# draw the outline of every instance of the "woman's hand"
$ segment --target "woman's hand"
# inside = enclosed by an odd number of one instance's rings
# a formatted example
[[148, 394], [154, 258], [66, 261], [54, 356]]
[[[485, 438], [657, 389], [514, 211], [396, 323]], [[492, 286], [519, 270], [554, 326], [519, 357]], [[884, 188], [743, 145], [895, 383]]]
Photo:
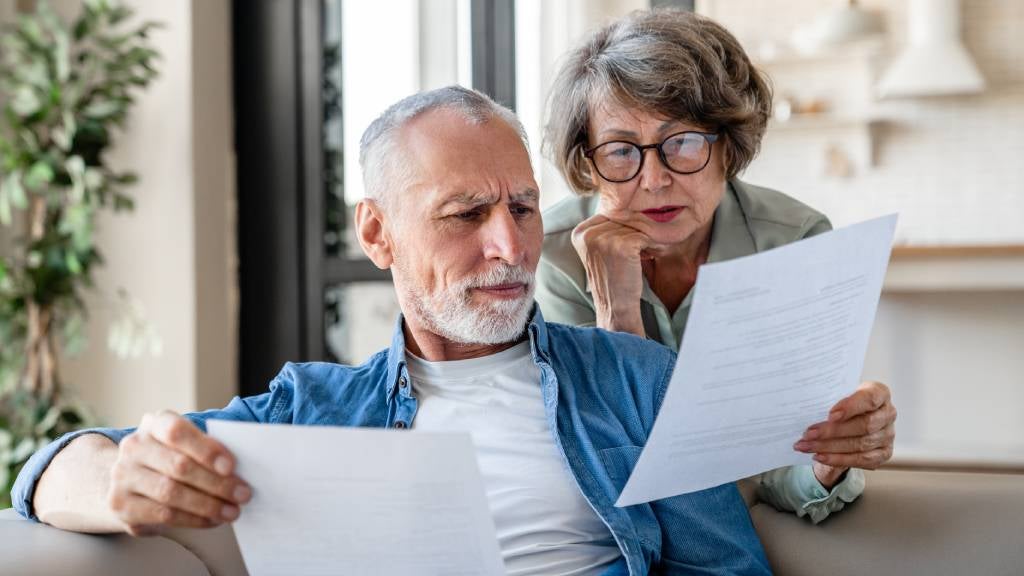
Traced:
[[598, 214], [587, 219], [576, 226], [571, 237], [573, 245], [586, 269], [588, 282], [595, 304], [597, 326], [611, 331], [628, 332], [641, 336], [645, 335], [640, 308], [640, 301], [643, 284], [642, 262], [644, 251], [655, 246], [647, 235], [635, 229], [611, 220], [605, 216]]
[[796, 450], [807, 453], [814, 453], [814, 474], [821, 484], [830, 490], [850, 467], [875, 469], [892, 457], [895, 433], [894, 424], [898, 413], [891, 402], [889, 387], [877, 382], [863, 382], [855, 393], [841, 400], [831, 408], [828, 420], [808, 427], [803, 436], [794, 446]]

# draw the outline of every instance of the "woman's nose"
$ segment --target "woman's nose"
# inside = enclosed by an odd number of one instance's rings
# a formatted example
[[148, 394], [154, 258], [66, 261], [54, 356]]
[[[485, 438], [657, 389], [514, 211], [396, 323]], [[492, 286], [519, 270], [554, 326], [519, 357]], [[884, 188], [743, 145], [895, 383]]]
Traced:
[[669, 171], [662, 161], [657, 149], [650, 148], [643, 151], [644, 156], [641, 170], [638, 176], [640, 187], [648, 191], [657, 192], [670, 186], [671, 182], [671, 175]]

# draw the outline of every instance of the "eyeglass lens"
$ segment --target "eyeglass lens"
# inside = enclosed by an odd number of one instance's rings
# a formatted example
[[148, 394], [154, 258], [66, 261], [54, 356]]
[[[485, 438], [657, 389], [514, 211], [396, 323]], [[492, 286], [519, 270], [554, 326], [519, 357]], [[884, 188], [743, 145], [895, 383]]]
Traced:
[[[683, 132], [669, 137], [660, 144], [664, 161], [669, 169], [681, 173], [693, 173], [701, 170], [709, 160], [711, 145], [703, 134], [692, 132]], [[616, 181], [627, 181], [636, 176], [641, 167], [643, 150], [633, 142], [613, 141], [600, 145], [593, 150], [592, 159], [599, 174], [607, 180]]]

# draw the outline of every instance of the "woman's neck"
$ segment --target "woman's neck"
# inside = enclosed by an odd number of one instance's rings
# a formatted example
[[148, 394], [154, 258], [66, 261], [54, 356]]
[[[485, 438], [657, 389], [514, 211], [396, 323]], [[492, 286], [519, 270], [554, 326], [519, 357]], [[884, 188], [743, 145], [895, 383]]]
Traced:
[[643, 269], [645, 277], [652, 290], [672, 314], [677, 309], [694, 285], [698, 269], [707, 259], [710, 247], [711, 222], [683, 241], [664, 250], [644, 261]]

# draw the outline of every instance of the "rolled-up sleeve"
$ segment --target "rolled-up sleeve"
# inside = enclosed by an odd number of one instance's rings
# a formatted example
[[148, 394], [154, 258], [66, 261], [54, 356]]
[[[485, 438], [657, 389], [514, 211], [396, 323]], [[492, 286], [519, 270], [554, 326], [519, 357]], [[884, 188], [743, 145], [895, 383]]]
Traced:
[[85, 434], [101, 434], [117, 444], [135, 429], [129, 428], [122, 429], [108, 428], [90, 428], [71, 432], [64, 435], [51, 442], [33, 454], [20, 471], [11, 491], [11, 500], [14, 508], [21, 516], [34, 521], [38, 521], [32, 505], [35, 489], [39, 479], [56, 454], [72, 441]]
[[865, 478], [862, 470], [854, 468], [849, 469], [843, 480], [827, 491], [816, 478], [811, 465], [800, 465], [775, 469], [761, 475], [758, 490], [758, 497], [779, 510], [795, 512], [798, 517], [808, 516], [813, 523], [820, 523], [832, 513], [842, 510], [846, 504], [854, 501], [863, 493], [865, 486]]
[[[36, 451], [21, 469], [11, 491], [12, 505], [18, 513], [29, 520], [38, 521], [33, 506], [33, 498], [38, 481], [55, 456], [72, 441], [85, 434], [101, 434], [117, 444], [125, 437], [134, 432], [135, 428], [91, 428], [70, 432], [60, 437]], [[236, 396], [225, 408], [184, 415], [205, 432], [206, 428], [205, 422], [211, 419], [267, 422], [282, 418], [290, 419], [291, 383], [279, 377], [271, 384], [271, 392], [243, 399]]]

